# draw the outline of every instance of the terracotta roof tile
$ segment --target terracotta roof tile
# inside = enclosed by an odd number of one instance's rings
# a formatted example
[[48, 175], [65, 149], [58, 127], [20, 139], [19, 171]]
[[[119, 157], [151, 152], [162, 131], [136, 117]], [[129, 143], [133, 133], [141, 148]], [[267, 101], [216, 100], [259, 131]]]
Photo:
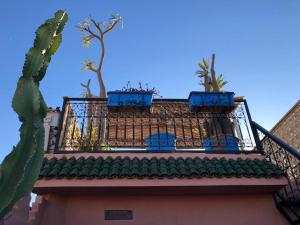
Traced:
[[40, 172], [40, 178], [146, 178], [161, 178], [184, 177], [190, 178], [195, 177], [278, 177], [285, 176], [284, 172], [267, 160], [251, 159], [244, 159], [206, 158], [195, 157], [183, 159], [182, 157], [176, 158], [171, 157], [167, 158], [160, 158], [154, 157], [150, 159], [146, 158], [139, 159], [137, 158], [130, 159], [129, 157], [118, 157], [114, 158], [110, 157], [105, 158], [101, 157], [96, 158], [92, 157], [87, 158], [81, 157], [77, 159], [73, 157], [68, 159], [64, 158], [58, 159], [54, 157], [54, 158], [44, 160], [42, 168]]

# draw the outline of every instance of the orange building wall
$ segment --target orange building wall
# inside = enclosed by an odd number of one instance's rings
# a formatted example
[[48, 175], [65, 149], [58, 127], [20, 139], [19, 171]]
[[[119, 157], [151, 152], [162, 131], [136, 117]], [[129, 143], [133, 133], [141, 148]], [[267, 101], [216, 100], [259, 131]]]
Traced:
[[[175, 196], [105, 196], [95, 195], [91, 196], [81, 195], [66, 196], [52, 195], [48, 196], [47, 204], [43, 218], [42, 225], [115, 225], [119, 224], [126, 225], [207, 225], [286, 225], [288, 224], [278, 211], [275, 206], [272, 199], [271, 194], [225, 195], [199, 195], [195, 196], [191, 195]], [[133, 210], [133, 220], [104, 220], [104, 210]]]

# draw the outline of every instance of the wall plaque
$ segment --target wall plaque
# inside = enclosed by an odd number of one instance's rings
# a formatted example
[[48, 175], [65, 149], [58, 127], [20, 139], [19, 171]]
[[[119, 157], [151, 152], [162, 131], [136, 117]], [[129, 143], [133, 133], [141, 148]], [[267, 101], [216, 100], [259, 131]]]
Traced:
[[132, 210], [105, 210], [105, 214], [104, 219], [107, 220], [132, 220], [133, 218], [133, 214]]

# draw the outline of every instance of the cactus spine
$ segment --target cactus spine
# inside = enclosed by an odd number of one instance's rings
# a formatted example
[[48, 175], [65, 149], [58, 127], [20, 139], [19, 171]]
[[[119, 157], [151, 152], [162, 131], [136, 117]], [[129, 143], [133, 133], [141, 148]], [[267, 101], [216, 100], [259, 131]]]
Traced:
[[12, 103], [13, 110], [17, 113], [22, 124], [20, 130], [20, 141], [13, 149], [11, 153], [7, 155], [0, 166], [0, 220], [10, 211], [15, 203], [20, 199], [31, 192], [33, 186], [38, 176], [43, 159], [44, 133], [43, 121], [47, 112], [47, 107], [39, 89], [39, 83], [43, 78], [45, 74], [52, 55], [56, 52], [59, 47], [62, 40], [62, 35], [61, 33], [68, 18], [66, 12], [60, 10], [55, 13], [54, 18], [49, 19], [37, 29], [33, 47], [31, 47], [26, 55], [21, 77], [19, 79]]

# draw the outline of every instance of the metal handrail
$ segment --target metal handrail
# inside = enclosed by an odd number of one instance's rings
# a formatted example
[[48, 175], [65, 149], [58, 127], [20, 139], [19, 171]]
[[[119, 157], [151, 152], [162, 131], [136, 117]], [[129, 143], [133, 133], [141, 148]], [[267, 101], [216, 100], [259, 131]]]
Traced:
[[300, 216], [298, 210], [294, 209], [298, 207], [300, 196], [300, 183], [299, 170], [298, 168], [300, 160], [300, 151], [286, 143], [258, 124], [252, 120], [252, 125], [255, 129], [263, 134], [261, 142], [264, 146], [265, 157], [271, 161], [275, 164], [286, 173], [288, 184], [284, 187], [273, 194], [273, 198], [278, 209], [282, 214], [289, 222], [291, 224], [298, 224], [298, 221], [300, 221]]
[[257, 123], [253, 121], [252, 120], [253, 125], [261, 132], [266, 136], [271, 139], [277, 144], [282, 147], [287, 151], [294, 156], [299, 160], [300, 160], [300, 151], [286, 143], [274, 135]]

